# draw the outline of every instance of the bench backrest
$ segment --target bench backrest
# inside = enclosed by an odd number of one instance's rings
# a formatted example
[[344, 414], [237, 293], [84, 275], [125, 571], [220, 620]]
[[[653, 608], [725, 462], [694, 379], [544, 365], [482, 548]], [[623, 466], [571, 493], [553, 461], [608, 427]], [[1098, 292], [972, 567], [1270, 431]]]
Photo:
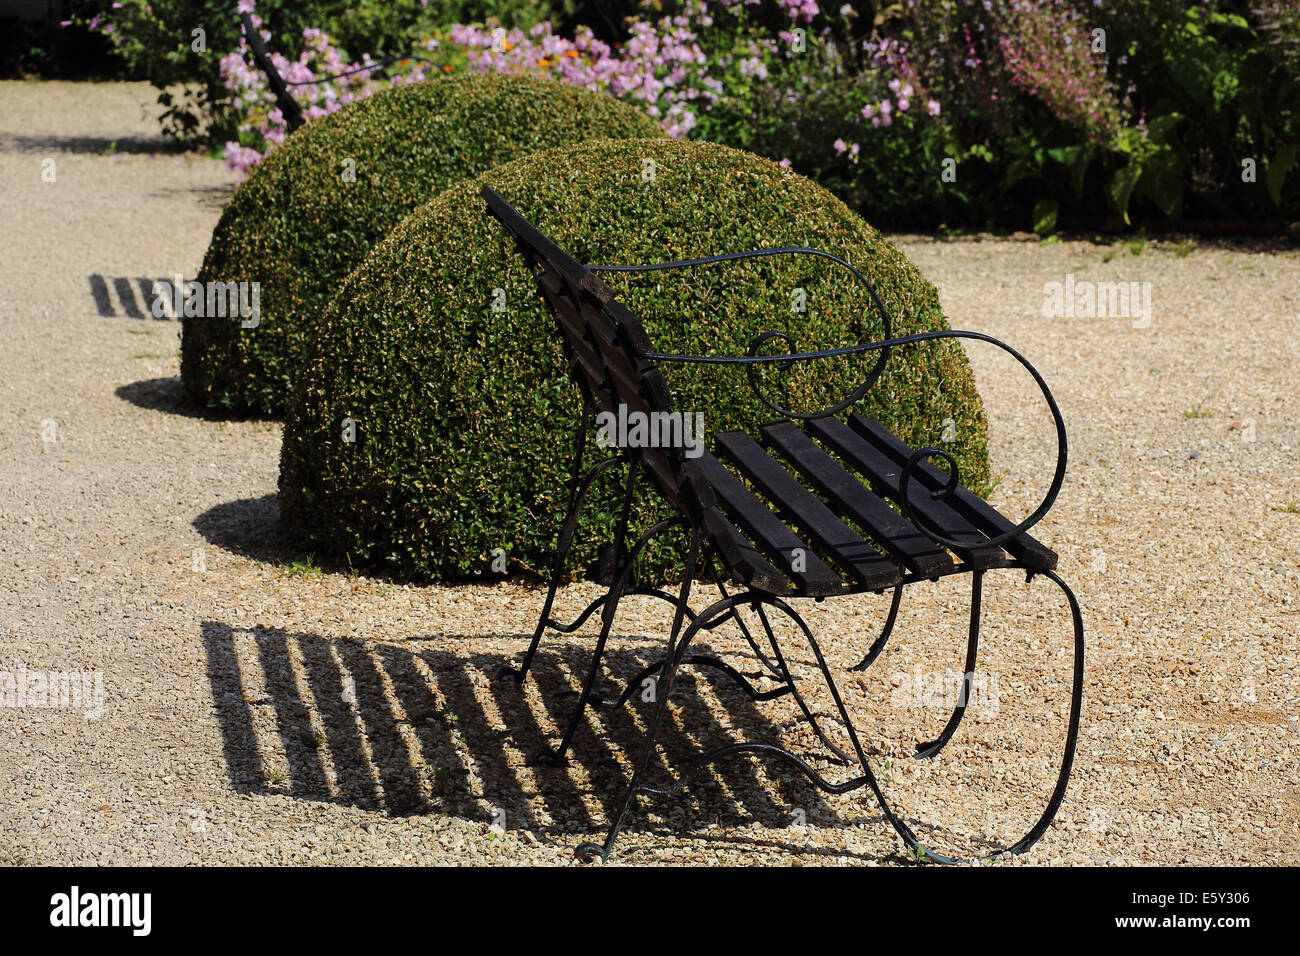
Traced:
[[293, 132], [305, 124], [301, 109], [290, 93], [284, 80], [275, 67], [265, 47], [260, 32], [253, 26], [249, 12], [241, 12], [240, 17], [243, 32], [256, 65], [266, 77], [289, 132]]
[[[584, 265], [561, 250], [492, 189], [485, 187], [481, 194], [490, 211], [515, 238], [520, 251], [533, 270], [543, 297], [556, 322], [571, 374], [598, 414], [636, 416], [646, 423], [667, 423], [675, 413], [671, 392], [657, 366], [646, 354], [653, 350], [640, 319], [615, 299], [615, 291]], [[623, 447], [628, 456], [644, 465], [663, 494], [688, 517], [698, 520], [702, 511], [713, 505], [712, 497], [679, 443], [661, 447]]]

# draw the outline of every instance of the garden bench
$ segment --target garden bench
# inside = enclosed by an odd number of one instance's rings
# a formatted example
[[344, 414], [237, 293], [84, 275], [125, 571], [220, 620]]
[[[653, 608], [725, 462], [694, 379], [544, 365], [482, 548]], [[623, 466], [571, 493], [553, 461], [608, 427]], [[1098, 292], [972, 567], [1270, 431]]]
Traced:
[[[1065, 745], [1057, 779], [1043, 814], [1023, 837], [998, 853], [1023, 853], [1048, 828], [1066, 792], [1078, 731], [1083, 679], [1083, 625], [1077, 599], [1055, 571], [1058, 555], [1027, 533], [1052, 506], [1065, 475], [1065, 427], [1055, 400], [1037, 370], [1016, 350], [983, 333], [947, 330], [893, 337], [890, 316], [868, 281], [851, 264], [819, 250], [785, 247], [669, 263], [634, 266], [584, 265], [567, 255], [490, 188], [482, 189], [488, 212], [504, 227], [535, 274], [541, 295], [555, 320], [567, 365], [584, 398], [554, 574], [522, 666], [502, 671], [523, 683], [545, 631], [573, 632], [599, 608], [602, 624], [575, 711], [558, 746], [543, 750], [538, 759], [562, 761], [588, 706], [620, 706], [656, 672], [654, 704], [627, 793], [601, 846], [583, 842], [576, 850], [580, 860], [608, 856], [635, 795], [676, 792], [700, 769], [730, 754], [748, 753], [789, 762], [822, 790], [837, 794], [867, 786], [911, 853], [948, 863], [951, 859], [920, 846], [911, 828], [889, 807], [815, 636], [791, 603], [799, 598], [823, 599], [893, 589], [885, 626], [855, 670], [865, 669], [879, 655], [895, 626], [904, 587], [961, 573], [971, 578], [971, 600], [963, 692], [936, 740], [919, 745], [917, 758], [939, 753], [961, 724], [976, 665], [984, 575], [992, 569], [1018, 569], [1051, 580], [1066, 595], [1074, 630], [1073, 678]], [[881, 375], [892, 349], [943, 338], [966, 338], [992, 343], [1013, 356], [1039, 384], [1057, 427], [1058, 456], [1050, 489], [1030, 517], [1016, 524], [959, 483], [956, 461], [941, 448], [911, 448], [877, 421], [850, 411]], [[691, 356], [656, 352], [637, 316], [621, 304], [598, 271], [638, 272], [781, 254], [806, 254], [834, 260], [865, 286], [884, 325], [883, 339], [814, 353], [759, 354], [765, 341], [791, 342], [781, 331], [760, 333], [744, 356]], [[801, 757], [775, 744], [736, 742], [702, 755], [668, 788], [644, 782], [679, 667], [708, 666], [724, 672], [757, 701], [789, 694], [822, 743], [840, 759], [861, 766], [860, 775], [832, 783]], [[659, 363], [745, 365], [757, 397], [781, 417], [758, 428], [757, 438], [737, 430], [713, 435], [712, 448], [692, 457], [679, 447], [623, 447], [584, 471], [587, 436], [593, 413], [667, 415], [674, 405]], [[613, 547], [616, 563], [610, 588], [570, 623], [550, 616], [583, 504], [596, 478], [620, 462], [627, 467]], [[635, 675], [615, 701], [593, 691], [619, 601], [630, 593], [666, 600], [674, 609], [664, 657]], [[785, 408], [765, 395], [756, 373], [760, 365], [866, 353], [880, 353], [861, 385], [831, 407], [807, 413]], [[774, 613], [795, 623], [827, 684], [850, 755], [829, 738], [793, 678], [771, 622]], [[673, 528], [690, 535], [679, 593], [635, 585], [633, 566], [646, 543]], [[710, 654], [689, 654], [693, 638], [733, 620], [776, 686], [762, 691], [729, 664]], [[638, 475], [647, 475], [672, 512], [627, 546], [629, 512]], [[689, 604], [694, 581], [709, 571], [723, 597], [697, 614]], [[747, 609], [763, 625], [751, 630], [739, 612]]]
[[286, 124], [287, 130], [291, 133], [303, 125], [304, 119], [301, 109], [288, 90], [286, 82], [275, 67], [266, 49], [260, 33], [253, 26], [249, 12], [240, 12], [241, 27], [256, 66], [264, 73]]
[[308, 80], [286, 81], [275, 67], [259, 31], [254, 27], [249, 12], [240, 12], [241, 29], [246, 40], [255, 65], [265, 76], [286, 124], [287, 132], [292, 133], [303, 125], [305, 121], [301, 108], [289, 91], [288, 86], [305, 86], [328, 82], [352, 74], [365, 72], [403, 61], [413, 60], [425, 63], [434, 63], [435, 61], [410, 53], [375, 62], [370, 62], [363, 66], [340, 73]]

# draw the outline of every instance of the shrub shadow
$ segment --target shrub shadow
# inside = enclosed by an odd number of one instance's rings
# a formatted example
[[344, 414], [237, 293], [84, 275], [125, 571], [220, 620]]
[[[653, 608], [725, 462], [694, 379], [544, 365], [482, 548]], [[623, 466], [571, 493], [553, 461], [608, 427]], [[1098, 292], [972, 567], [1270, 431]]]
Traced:
[[143, 380], [119, 386], [114, 393], [118, 398], [144, 409], [198, 419], [214, 421], [279, 421], [275, 417], [249, 412], [237, 412], [230, 410], [200, 406], [193, 401], [179, 376]]
[[279, 565], [304, 553], [286, 540], [280, 529], [280, 508], [278, 494], [273, 493], [257, 497], [225, 502], [202, 513], [193, 519], [192, 526], [212, 545], [225, 551], [259, 561]]

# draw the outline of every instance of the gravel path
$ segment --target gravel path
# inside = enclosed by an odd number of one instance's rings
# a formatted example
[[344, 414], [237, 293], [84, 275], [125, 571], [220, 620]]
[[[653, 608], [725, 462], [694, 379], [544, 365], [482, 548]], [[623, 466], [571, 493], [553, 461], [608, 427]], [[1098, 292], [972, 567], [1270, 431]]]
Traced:
[[[104, 705], [96, 720], [70, 709], [0, 708], [0, 861], [34, 863], [311, 863], [568, 864], [577, 840], [597, 834], [620, 796], [643, 707], [595, 717], [568, 768], [527, 767], [523, 756], [562, 720], [589, 638], [554, 639], [525, 689], [492, 682], [490, 675], [521, 652], [541, 602], [538, 591], [524, 586], [416, 587], [300, 567], [274, 536], [279, 424], [201, 417], [179, 395], [176, 322], [131, 317], [124, 292], [148, 315], [136, 279], [195, 273], [233, 178], [215, 160], [167, 151], [148, 116], [154, 92], [133, 84], [0, 83], [0, 591], [0, 672], [99, 671]], [[1280, 246], [1150, 244], [1136, 257], [1124, 245], [898, 238], [939, 289], [954, 326], [990, 332], [1023, 350], [1052, 385], [1070, 427], [1071, 467], [1063, 495], [1040, 531], [1084, 604], [1089, 640], [1085, 715], [1074, 780], [1056, 825], [1020, 864], [1300, 863], [1300, 694], [1297, 536], [1300, 532], [1300, 427], [1290, 409], [1300, 388], [1300, 252]], [[966, 595], [959, 581], [909, 590], [896, 639], [870, 672], [843, 685], [890, 794], [905, 815], [943, 823], [919, 829], [927, 845], [960, 849], [1014, 836], [1032, 821], [1053, 780], [1069, 667], [1065, 605], [1046, 585], [991, 574], [982, 665], [990, 695], [939, 759], [917, 763], [906, 754], [947, 719], [942, 700], [907, 695], [915, 676], [961, 669]], [[788, 773], [735, 760], [679, 800], [646, 804], [620, 842], [616, 863], [901, 863], [900, 845], [868, 796], [825, 797]], [[970, 350], [991, 420], [997, 504], [1018, 515], [1033, 506], [1052, 453], [1047, 417], [1017, 365], [975, 344]], [[694, 747], [730, 732], [807, 744], [808, 732], [779, 701], [755, 709], [723, 683], [686, 679], [668, 743], [678, 769]], [[1043, 318], [1043, 284], [1076, 280], [1150, 282], [1152, 320]], [[870, 597], [818, 606], [809, 613], [835, 664], [847, 667], [868, 647], [888, 600]], [[610, 669], [625, 677], [658, 649], [662, 609], [634, 606], [620, 622]], [[565, 608], [580, 608], [594, 591], [578, 585], [562, 593]], [[735, 637], [719, 633], [706, 643], [738, 655]]]

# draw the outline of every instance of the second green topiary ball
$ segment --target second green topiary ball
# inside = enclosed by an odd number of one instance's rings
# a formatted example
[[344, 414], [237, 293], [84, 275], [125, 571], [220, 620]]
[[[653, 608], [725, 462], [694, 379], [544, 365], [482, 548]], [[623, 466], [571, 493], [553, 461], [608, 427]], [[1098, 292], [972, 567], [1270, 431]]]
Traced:
[[[817, 184], [756, 156], [707, 143], [646, 140], [594, 143], [542, 153], [452, 188], [411, 215], [352, 275], [319, 325], [286, 417], [280, 483], [283, 515], [290, 530], [356, 566], [383, 563], [406, 575], [451, 580], [490, 572], [493, 549], [505, 551], [510, 570], [544, 574], [555, 548], [579, 402], [562, 357], [553, 322], [539, 300], [534, 282], [499, 224], [487, 217], [478, 190], [489, 184], [579, 261], [604, 264], [660, 262], [770, 246], [811, 246], [841, 256], [866, 274], [892, 314], [895, 334], [947, 328], [934, 288], [894, 246]], [[606, 274], [622, 301], [642, 316], [658, 351], [703, 354], [743, 354], [754, 335], [771, 328], [788, 333], [802, 350], [836, 347], [865, 338], [879, 338], [881, 329], [868, 297], [846, 271], [824, 260], [795, 255], [641, 275]], [[988, 479], [986, 420], [962, 347], [948, 339], [894, 350], [887, 371], [860, 406], [915, 446], [945, 442], [959, 463], [964, 484], [979, 489]], [[706, 432], [753, 427], [773, 417], [752, 395], [739, 368], [664, 366], [680, 410], [703, 412]], [[771, 386], [798, 408], [815, 407], [851, 392], [876, 355], [835, 361], [769, 377]], [[600, 486], [585, 517], [573, 566], [585, 569], [613, 528], [618, 488], [613, 479]], [[637, 527], [664, 515], [664, 503], [650, 492], [637, 503]], [[674, 566], [670, 548], [649, 552], [644, 570], [659, 577]]]
[[614, 98], [544, 78], [489, 75], [448, 76], [384, 90], [304, 127], [266, 157], [238, 189], [220, 218], [198, 280], [260, 283], [260, 316], [256, 327], [243, 328], [239, 318], [190, 318], [183, 323], [181, 376], [196, 402], [209, 407], [278, 414], [282, 409], [314, 321], [366, 254], [417, 206], [444, 189], [495, 166], [546, 149], [596, 138], [650, 137], [663, 134], [649, 118]]

